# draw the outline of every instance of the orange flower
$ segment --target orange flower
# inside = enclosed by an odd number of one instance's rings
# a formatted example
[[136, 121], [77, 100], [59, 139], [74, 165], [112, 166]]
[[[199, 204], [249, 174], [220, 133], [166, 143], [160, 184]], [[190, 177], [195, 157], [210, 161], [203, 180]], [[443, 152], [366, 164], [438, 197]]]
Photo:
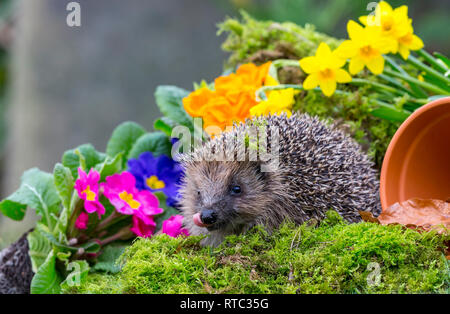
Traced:
[[192, 117], [201, 116], [200, 111], [201, 113], [206, 104], [209, 100], [211, 98], [216, 94], [212, 91], [206, 87], [202, 87], [192, 92], [186, 97], [183, 100], [184, 108], [188, 114], [192, 116]]
[[250, 116], [250, 108], [256, 105], [255, 92], [265, 83], [271, 62], [268, 62], [260, 66], [257, 66], [251, 63], [241, 65], [236, 72], [226, 76], [220, 76], [214, 80], [215, 90], [213, 91], [203, 87], [193, 92], [183, 99], [183, 104], [187, 113], [193, 117], [202, 117], [204, 129], [210, 126], [217, 126], [222, 130], [236, 122], [244, 122], [246, 118]]

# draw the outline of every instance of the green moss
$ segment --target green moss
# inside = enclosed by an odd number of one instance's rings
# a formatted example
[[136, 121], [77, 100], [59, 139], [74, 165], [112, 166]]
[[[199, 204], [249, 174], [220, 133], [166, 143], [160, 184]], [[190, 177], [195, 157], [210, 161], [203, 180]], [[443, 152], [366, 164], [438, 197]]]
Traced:
[[[449, 276], [448, 263], [439, 250], [445, 237], [432, 233], [421, 233], [398, 226], [383, 226], [371, 223], [346, 224], [336, 212], [329, 211], [328, 218], [318, 226], [304, 225], [296, 227], [288, 223], [270, 235], [261, 228], [257, 228], [245, 235], [229, 237], [220, 247], [214, 249], [199, 246], [200, 237], [174, 238], [162, 235], [149, 239], [139, 239], [126, 251], [124, 258], [126, 262], [121, 272], [115, 276], [94, 274], [83, 285], [68, 292], [89, 293], [449, 293]], [[375, 267], [379, 267], [380, 281], [378, 285], [368, 285], [367, 279], [377, 279]]]
[[[226, 32], [227, 36], [221, 48], [231, 53], [227, 65], [233, 67], [241, 63], [250, 61], [258, 63], [273, 59], [286, 58], [299, 59], [303, 57], [313, 55], [319, 43], [323, 41], [329, 44], [332, 49], [336, 48], [341, 41], [316, 31], [312, 25], [302, 27], [292, 23], [276, 23], [272, 21], [259, 21], [252, 18], [242, 11], [243, 20], [229, 18], [219, 25], [219, 33]], [[313, 91], [303, 92], [298, 96], [294, 109], [324, 118], [331, 118], [345, 124], [349, 132], [364, 148], [376, 163], [377, 167], [381, 168], [382, 160], [390, 140], [400, 124], [374, 117], [369, 113], [375, 107], [370, 103], [370, 99], [386, 100], [400, 106], [404, 99], [393, 99], [382, 94], [378, 94], [366, 86], [362, 87], [348, 86], [341, 85], [340, 88], [354, 94], [347, 96], [334, 94], [331, 98], [324, 96], [321, 92]], [[288, 84], [296, 84], [303, 81], [305, 76], [298, 68], [287, 72], [279, 71], [280, 82]], [[377, 77], [370, 75], [366, 72], [362, 72], [359, 77], [377, 81]], [[277, 53], [272, 55], [266, 51], [272, 51]]]
[[290, 22], [278, 23], [271, 21], [262, 21], [256, 20], [249, 16], [245, 11], [240, 11], [244, 21], [231, 18], [227, 18], [224, 22], [219, 24], [218, 34], [227, 33], [228, 35], [222, 46], [222, 50], [232, 52], [227, 64], [230, 66], [234, 66], [246, 60], [256, 53], [262, 50], [274, 50], [281, 47], [287, 47], [283, 44], [288, 44], [288, 51], [284, 51], [286, 54], [290, 52], [298, 57], [302, 57], [312, 55], [320, 42], [324, 41], [333, 49], [337, 47], [341, 41], [337, 39], [315, 31], [315, 26], [308, 24], [303, 27]]

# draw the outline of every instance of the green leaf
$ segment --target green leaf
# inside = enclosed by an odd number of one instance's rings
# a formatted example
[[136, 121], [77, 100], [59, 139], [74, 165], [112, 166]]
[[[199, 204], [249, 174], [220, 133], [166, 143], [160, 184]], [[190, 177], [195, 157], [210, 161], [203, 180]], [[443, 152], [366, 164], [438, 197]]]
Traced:
[[[27, 206], [23, 204], [6, 199], [1, 202], [0, 203], [0, 210], [3, 214], [4, 215], [14, 220], [21, 221], [25, 215], [26, 210]], [[14, 194], [10, 196], [11, 198]]]
[[[78, 167], [83, 166], [84, 170], [87, 171], [92, 168], [101, 163], [106, 159], [106, 155], [95, 150], [95, 148], [90, 144], [85, 144], [80, 146], [75, 149], [69, 150], [64, 153], [62, 159], [62, 163], [65, 167], [69, 168], [72, 174], [73, 178], [78, 178]], [[82, 162], [86, 164], [84, 166]]]
[[36, 227], [36, 230], [38, 230], [42, 236], [43, 236], [55, 247], [62, 250], [63, 251], [70, 251], [74, 252], [78, 251], [78, 247], [73, 247], [60, 242], [50, 231], [45, 225], [38, 223]]
[[137, 142], [133, 146], [131, 150], [127, 159], [138, 158], [141, 153], [146, 152], [152, 152], [154, 156], [158, 156], [162, 154], [166, 155], [170, 157], [171, 155], [171, 150], [172, 146], [170, 141], [168, 137], [164, 133], [158, 132], [154, 132], [152, 133], [148, 133], [139, 138]]
[[57, 252], [56, 254], [56, 258], [61, 261], [66, 262], [68, 262], [70, 257], [73, 254], [70, 252]]
[[146, 133], [146, 130], [138, 124], [134, 122], [124, 122], [117, 127], [113, 132], [111, 137], [107, 145], [106, 152], [107, 156], [113, 157], [120, 153], [123, 153], [123, 156], [127, 156], [133, 145], [137, 140], [140, 137]]
[[89, 242], [82, 245], [81, 246], [85, 251], [87, 253], [97, 253], [100, 249], [101, 248], [99, 243], [95, 242]]
[[25, 171], [21, 179], [21, 185], [18, 190], [1, 202], [0, 203], [0, 209], [2, 213], [12, 219], [19, 220], [23, 219], [27, 207], [34, 208], [38, 215], [42, 216], [45, 223], [52, 229], [54, 221], [51, 214], [58, 214], [60, 207], [60, 199], [57, 192], [52, 175], [35, 168]]
[[431, 96], [426, 99], [430, 102], [441, 98], [449, 97], [449, 95], [433, 95], [435, 96]]
[[176, 126], [176, 122], [175, 122], [169, 118], [165, 117], [161, 117], [154, 122], [154, 129], [157, 130], [161, 131], [167, 135], [169, 137], [171, 137], [172, 131], [172, 129]]
[[34, 276], [31, 283], [31, 294], [58, 294], [61, 290], [60, 285], [62, 280], [60, 275], [56, 269], [56, 255], [52, 249], [49, 254], [44, 263], [40, 266], [38, 270]]
[[48, 239], [37, 229], [28, 234], [27, 239], [29, 247], [29, 251], [28, 253], [30, 257], [32, 265], [32, 269], [35, 274], [39, 268], [45, 261], [48, 255], [52, 248], [52, 247]]
[[69, 209], [72, 195], [74, 187], [74, 180], [70, 169], [64, 166], [60, 163], [56, 163], [53, 173], [55, 186], [63, 205], [67, 209]]
[[392, 121], [397, 121], [402, 122], [407, 118], [408, 118], [409, 114], [402, 112], [397, 111], [393, 109], [386, 107], [381, 107], [370, 111], [373, 116]]
[[448, 68], [450, 68], [450, 60], [444, 55], [438, 52], [434, 52], [433, 54], [443, 62], [447, 67]]
[[110, 245], [106, 246], [100, 256], [98, 257], [97, 262], [93, 268], [94, 270], [99, 271], [103, 271], [111, 273], [117, 273], [122, 269], [118, 262], [121, 256], [126, 249], [127, 245], [110, 244]]
[[71, 271], [66, 278], [60, 285], [62, 289], [68, 289], [71, 287], [76, 286], [80, 286], [86, 279], [90, 270], [89, 265], [85, 260], [78, 260], [72, 262], [68, 264], [67, 268]]
[[193, 128], [193, 124], [192, 119], [187, 113], [184, 109], [182, 101], [183, 98], [189, 95], [189, 91], [173, 86], [158, 86], [155, 93], [155, 100], [160, 110], [165, 116], [169, 118], [177, 124], [187, 126], [192, 132]]
[[112, 157], [108, 156], [104, 163], [100, 165], [99, 173], [101, 178], [100, 181], [104, 181], [106, 177], [122, 171], [123, 167], [123, 152], [119, 152], [115, 157]]

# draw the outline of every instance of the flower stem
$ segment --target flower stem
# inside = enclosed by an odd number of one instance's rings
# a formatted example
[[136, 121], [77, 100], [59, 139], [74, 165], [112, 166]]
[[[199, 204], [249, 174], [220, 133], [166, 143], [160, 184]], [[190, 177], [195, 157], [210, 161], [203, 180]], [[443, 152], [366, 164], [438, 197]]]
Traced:
[[[409, 76], [407, 72], [402, 68], [393, 60], [390, 57], [386, 56], [385, 55], [385, 59], [392, 69], [404, 75]], [[425, 98], [428, 97], [428, 94], [420, 87], [415, 84], [411, 83], [409, 84], [412, 90], [417, 96], [421, 98]], [[386, 72], [387, 69], [385, 68], [384, 72]]]
[[415, 91], [410, 90], [401, 84], [400, 82], [393, 78], [389, 76], [383, 74], [379, 74], [378, 77], [394, 86], [399, 90], [401, 90], [407, 93], [413, 97], [421, 97], [415, 93], [413, 92]]
[[362, 85], [370, 85], [377, 89], [381, 91], [386, 91], [393, 94], [398, 95], [403, 95], [399, 90], [390, 86], [384, 84], [369, 80], [365, 79], [353, 78], [351, 82], [348, 83], [350, 84], [354, 84], [359, 86]]
[[[255, 92], [257, 96], [262, 99], [267, 99], [267, 95], [266, 97], [265, 93], [267, 91], [283, 89], [292, 88], [298, 90], [305, 90], [302, 85], [290, 84], [281, 84], [274, 86], [264, 86], [260, 88]], [[385, 108], [396, 111], [404, 114], [409, 116], [410, 112], [405, 112], [405, 110], [399, 110], [399, 108], [385, 102], [375, 99], [371, 99], [362, 95], [361, 97], [370, 102], [372, 102], [380, 107]], [[352, 92], [344, 91], [337, 89], [334, 94], [352, 96], [355, 94]], [[322, 91], [317, 87], [311, 90]]]
[[426, 82], [423, 82], [406, 74], [407, 75], [398, 72], [387, 69], [384, 69], [384, 73], [388, 75], [396, 77], [405, 81], [411, 84], [414, 84], [419, 86], [429, 91], [438, 95], [448, 95], [449, 93], [439, 87]]
[[115, 209], [108, 217], [99, 223], [94, 231], [95, 232], [101, 231], [101, 230], [105, 229], [105, 227], [109, 226], [109, 225], [112, 221], [120, 216], [120, 215]]
[[440, 63], [430, 54], [425, 50], [423, 49], [421, 49], [415, 52], [422, 57], [430, 64], [434, 66], [440, 70], [441, 72], [446, 73], [449, 69], [444, 65]]
[[103, 246], [114, 241], [121, 239], [125, 237], [131, 237], [133, 234], [131, 230], [127, 227], [118, 231], [116, 234], [112, 235], [111, 236], [101, 240], [100, 243], [101, 246]]
[[273, 61], [269, 69], [268, 74], [278, 81], [278, 69], [287, 66], [300, 67], [299, 62], [298, 60], [286, 59], [279, 59], [274, 61]]
[[422, 62], [416, 58], [414, 56], [410, 55], [407, 60], [407, 62], [413, 65], [421, 70], [425, 72], [448, 85], [450, 84], [450, 79], [444, 76], [444, 75], [430, 67], [426, 65]]

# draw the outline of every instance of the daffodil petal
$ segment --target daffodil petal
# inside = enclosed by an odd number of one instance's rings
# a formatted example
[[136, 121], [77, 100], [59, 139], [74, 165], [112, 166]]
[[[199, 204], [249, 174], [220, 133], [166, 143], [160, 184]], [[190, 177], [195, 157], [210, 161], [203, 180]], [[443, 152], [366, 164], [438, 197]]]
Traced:
[[411, 43], [409, 47], [412, 50], [418, 50], [423, 48], [424, 46], [424, 44], [422, 40], [417, 36], [413, 34]]
[[310, 74], [304, 81], [303, 84], [303, 88], [308, 90], [317, 87], [319, 83], [318, 76], [316, 73], [312, 73], [314, 74]]
[[395, 17], [397, 21], [407, 21], [408, 19], [408, 8], [406, 5], [402, 5], [394, 10], [394, 17]]
[[331, 51], [329, 47], [325, 42], [321, 42], [316, 52], [316, 57], [319, 58], [327, 58], [331, 55]]
[[342, 83], [346, 83], [351, 81], [352, 79], [348, 72], [343, 69], [337, 69], [335, 73], [335, 77], [337, 82]]
[[375, 48], [378, 50], [382, 53], [385, 54], [390, 52], [395, 54], [398, 50], [398, 45], [399, 47], [398, 41], [392, 38], [386, 37], [382, 38], [374, 42], [376, 43]]
[[353, 41], [349, 40], [345, 40], [345, 41], [341, 43], [339, 47], [336, 49], [335, 53], [338, 57], [343, 58], [350, 58], [354, 56], [358, 53], [358, 48], [356, 44]]
[[359, 17], [360, 24], [361, 23], [366, 26], [367, 26], [368, 16], [363, 16]]
[[309, 56], [311, 57], [306, 57], [300, 60], [299, 62], [300, 66], [303, 70], [303, 71], [307, 73], [311, 73], [316, 72], [320, 70], [320, 64], [315, 56]]
[[336, 88], [336, 81], [332, 80], [324, 80], [320, 81], [320, 87], [325, 96], [329, 97], [330, 96], [335, 92]]
[[363, 32], [363, 27], [354, 21], [352, 20], [350, 20], [347, 24], [347, 29], [349, 36], [352, 40], [356, 40], [360, 38]]
[[382, 55], [375, 57], [370, 59], [366, 64], [369, 69], [373, 74], [377, 75], [382, 73], [384, 68], [384, 59]]
[[349, 63], [349, 70], [352, 75], [354, 75], [360, 72], [364, 67], [364, 62], [359, 57], [355, 57], [351, 59]]
[[410, 50], [404, 45], [400, 45], [398, 51], [400, 55], [401, 55], [404, 60], [407, 60], [410, 53]]
[[377, 7], [378, 12], [376, 13], [384, 14], [388, 14], [392, 12], [393, 10], [389, 3], [388, 3], [384, 1], [380, 1]]

